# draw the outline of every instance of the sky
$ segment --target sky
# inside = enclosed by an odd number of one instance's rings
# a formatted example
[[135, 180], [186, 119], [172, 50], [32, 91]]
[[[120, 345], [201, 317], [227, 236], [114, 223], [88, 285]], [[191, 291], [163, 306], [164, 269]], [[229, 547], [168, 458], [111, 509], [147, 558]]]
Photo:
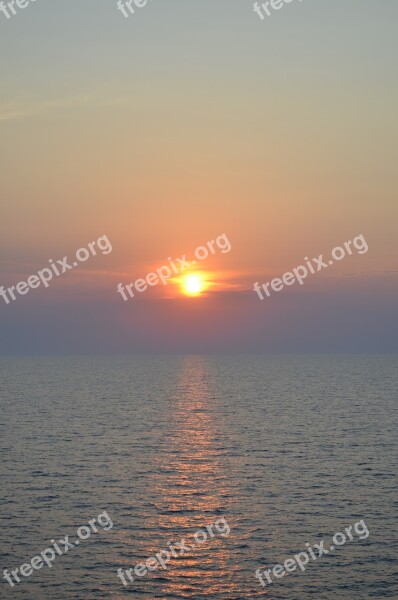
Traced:
[[[112, 252], [97, 255], [60, 276], [7, 304], [0, 296], [0, 355], [167, 353], [317, 353], [340, 352], [376, 353], [397, 352], [397, 122], [398, 86], [396, 29], [398, 6], [395, 0], [294, 0], [261, 21], [249, 0], [153, 0], [126, 19], [118, 9], [116, 0], [37, 0], [8, 19], [0, 12], [0, 286], [8, 288], [35, 273], [105, 235], [112, 245]], [[211, 255], [199, 264], [210, 287], [196, 298], [185, 295], [176, 281], [152, 287], [125, 302], [117, 290], [118, 283], [131, 283], [184, 254], [191, 258], [195, 249], [225, 234], [232, 250]], [[362, 234], [369, 251], [350, 255], [304, 280], [260, 300], [252, 287], [281, 277], [309, 257], [329, 256], [333, 248]]]

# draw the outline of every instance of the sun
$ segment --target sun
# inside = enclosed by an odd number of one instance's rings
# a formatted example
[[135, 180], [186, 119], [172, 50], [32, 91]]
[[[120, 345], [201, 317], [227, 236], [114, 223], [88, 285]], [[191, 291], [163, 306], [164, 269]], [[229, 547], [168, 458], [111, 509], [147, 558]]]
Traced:
[[202, 275], [198, 274], [191, 274], [184, 277], [182, 281], [182, 288], [185, 294], [191, 296], [198, 296], [205, 288], [205, 281]]

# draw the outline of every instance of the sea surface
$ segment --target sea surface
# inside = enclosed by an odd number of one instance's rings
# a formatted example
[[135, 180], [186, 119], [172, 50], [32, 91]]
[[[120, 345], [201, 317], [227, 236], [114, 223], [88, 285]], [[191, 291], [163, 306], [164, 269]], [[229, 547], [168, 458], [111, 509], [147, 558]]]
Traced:
[[[184, 356], [180, 357], [100, 357], [0, 359], [0, 377], [2, 494], [0, 539], [1, 555], [0, 573], [19, 567], [68, 534], [73, 543], [79, 527], [106, 511], [114, 526], [90, 535], [46, 566], [11, 587], [3, 578], [0, 584], [0, 598], [51, 600], [114, 598], [229, 600], [261, 597], [277, 600], [356, 600], [398, 597], [397, 388], [398, 356], [260, 356], [228, 357]], [[355, 538], [326, 555], [262, 588], [256, 577], [256, 569], [270, 569], [325, 539], [330, 547], [332, 535], [363, 519], [370, 533], [366, 539]], [[184, 539], [190, 548], [170, 560], [166, 569], [152, 570], [124, 586], [116, 571], [129, 569]], [[193, 545], [193, 534], [217, 522], [222, 534], [213, 527], [214, 536]]]

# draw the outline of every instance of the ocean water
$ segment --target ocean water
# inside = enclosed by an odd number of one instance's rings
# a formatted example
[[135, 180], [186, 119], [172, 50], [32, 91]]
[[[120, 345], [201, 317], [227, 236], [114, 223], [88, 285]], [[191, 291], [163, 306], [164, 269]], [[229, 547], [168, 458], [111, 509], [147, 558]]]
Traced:
[[[12, 587], [2, 578], [0, 597], [33, 600], [123, 598], [223, 600], [263, 597], [276, 600], [398, 598], [397, 453], [397, 356], [272, 357], [268, 356], [224, 357], [187, 356], [167, 358], [122, 357], [2, 359], [0, 366], [2, 495], [0, 540], [2, 569], [15, 569], [67, 535], [75, 542], [77, 529], [106, 510], [114, 527], [103, 528], [55, 559], [51, 568], [46, 565]], [[268, 569], [327, 539], [363, 518], [370, 534], [362, 540], [357, 537], [305, 566], [262, 587], [254, 575], [257, 568]], [[184, 539], [189, 549], [173, 557], [166, 566], [137, 577], [124, 586], [116, 571], [129, 569]], [[213, 535], [198, 543], [192, 534], [213, 524]]]

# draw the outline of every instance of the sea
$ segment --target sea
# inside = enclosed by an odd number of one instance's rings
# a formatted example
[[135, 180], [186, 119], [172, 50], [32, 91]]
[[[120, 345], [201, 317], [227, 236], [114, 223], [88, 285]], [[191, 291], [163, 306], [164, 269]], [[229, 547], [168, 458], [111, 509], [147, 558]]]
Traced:
[[[28, 600], [156, 599], [237, 600], [260, 597], [276, 600], [362, 600], [368, 598], [398, 598], [397, 448], [398, 384], [398, 357], [394, 355], [372, 356], [257, 356], [190, 356], [6, 358], [0, 359], [1, 459], [0, 597]], [[308, 560], [302, 570], [295, 557], [306, 551]], [[51, 566], [39, 560], [47, 548]], [[14, 572], [13, 587], [3, 575]], [[97, 518], [96, 532], [88, 523]], [[329, 550], [318, 557], [319, 546]], [[37, 568], [28, 567], [35, 556]]]

